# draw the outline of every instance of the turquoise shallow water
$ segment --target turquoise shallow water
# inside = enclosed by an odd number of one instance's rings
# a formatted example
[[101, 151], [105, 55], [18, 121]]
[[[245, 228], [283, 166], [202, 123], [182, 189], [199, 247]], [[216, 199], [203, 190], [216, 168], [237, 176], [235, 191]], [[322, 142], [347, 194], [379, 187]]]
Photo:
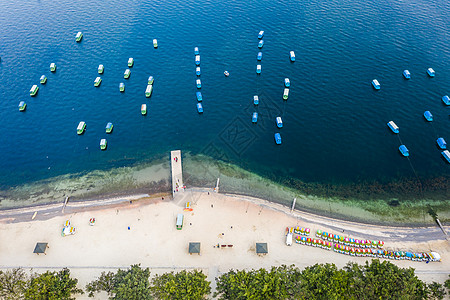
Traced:
[[[434, 192], [449, 196], [449, 165], [440, 156], [435, 141], [439, 135], [450, 141], [449, 110], [439, 99], [450, 92], [449, 1], [345, 1], [292, 1], [288, 2], [250, 1], [132, 1], [83, 2], [79, 1], [9, 1], [0, 3], [0, 117], [3, 127], [0, 133], [0, 188], [6, 190], [13, 186], [69, 174], [77, 174], [139, 164], [163, 157], [176, 148], [226, 161], [279, 182], [289, 179], [311, 183], [350, 185], [360, 182], [375, 181], [385, 183], [416, 179], [413, 167], [421, 181], [428, 182], [437, 177], [441, 178]], [[196, 113], [194, 46], [200, 47], [204, 115]], [[400, 137], [411, 153], [409, 162], [398, 153], [399, 139], [385, 127], [388, 120], [394, 120], [401, 129]], [[257, 35], [260, 30], [265, 30], [261, 76], [256, 76]], [[148, 75], [155, 76], [154, 91], [150, 100], [144, 97]], [[284, 77], [290, 77], [291, 84], [289, 101], [282, 101]], [[101, 88], [93, 87], [99, 63], [105, 66]], [[136, 61], [129, 80], [122, 79], [130, 56]], [[80, 137], [75, 133], [78, 121], [87, 122], [87, 132]], [[436, 119], [432, 124], [425, 122], [422, 113], [429, 109]], [[34, 83], [40, 86], [38, 96], [31, 98], [27, 92]], [[375, 77], [381, 82], [381, 91], [375, 91], [369, 84]], [[104, 129], [107, 122], [114, 122], [114, 133], [106, 136]], [[99, 151], [100, 138], [108, 138], [108, 151]], [[147, 103], [149, 113], [145, 118], [139, 114], [141, 103]], [[19, 113], [17, 106], [22, 99], [28, 104], [26, 113]], [[283, 117], [284, 129], [276, 130], [275, 116]], [[409, 82], [402, 78], [402, 69], [409, 69], [413, 78]], [[284, 143], [277, 147], [272, 136], [279, 131]], [[427, 67], [434, 67], [437, 75], [432, 79], [426, 76]], [[289, 63], [289, 50], [296, 50], [297, 62]], [[261, 103], [257, 108], [252, 105], [253, 94], [259, 94]], [[84, 37], [81, 43], [75, 43], [76, 31], [83, 31]], [[258, 124], [252, 124], [250, 118], [255, 110], [259, 113]], [[39, 85], [39, 78], [44, 73], [48, 78], [47, 85]], [[120, 82], [125, 82], [126, 91], [122, 94], [117, 90]], [[57, 63], [57, 72], [49, 73], [50, 62]], [[152, 38], [158, 38], [159, 49], [152, 48]], [[232, 74], [227, 78], [222, 74], [225, 69]]]

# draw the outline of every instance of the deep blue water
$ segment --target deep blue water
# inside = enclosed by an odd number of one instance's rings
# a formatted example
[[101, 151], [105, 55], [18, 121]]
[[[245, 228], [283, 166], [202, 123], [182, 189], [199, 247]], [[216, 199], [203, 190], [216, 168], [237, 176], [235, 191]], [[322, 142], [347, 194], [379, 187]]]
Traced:
[[[3, 0], [0, 4], [0, 120], [0, 188], [26, 183], [65, 174], [130, 165], [163, 155], [174, 149], [205, 154], [228, 161], [263, 175], [274, 174], [277, 178], [294, 177], [305, 181], [334, 182], [351, 182], [362, 179], [387, 181], [414, 176], [411, 164], [421, 179], [449, 174], [449, 165], [441, 157], [434, 140], [440, 135], [450, 143], [449, 110], [441, 101], [442, 96], [450, 93], [450, 2], [445, 0], [429, 1], [363, 1], [359, 0], [337, 1], [212, 1], [208, 0], [166, 1], [111, 0], [107, 1], [37, 0], [31, 1]], [[200, 47], [204, 115], [196, 112], [194, 46]], [[393, 119], [401, 129], [400, 138], [410, 151], [410, 163], [398, 153], [399, 139], [387, 129], [386, 123]], [[265, 30], [261, 76], [256, 76], [257, 35], [260, 30]], [[274, 145], [275, 116], [283, 117], [282, 146]], [[153, 96], [148, 100], [144, 94], [149, 74], [155, 77]], [[96, 89], [93, 84], [99, 63], [105, 66], [102, 84]], [[289, 101], [282, 101], [284, 77], [291, 78]], [[122, 78], [130, 56], [136, 60], [129, 80]], [[87, 132], [79, 137], [75, 131], [79, 120], [87, 123]], [[429, 109], [436, 119], [432, 124], [425, 122], [422, 113]], [[34, 83], [41, 87], [36, 97], [29, 97], [29, 90]], [[107, 136], [103, 130], [109, 121], [114, 123], [114, 133]], [[99, 151], [100, 138], [108, 138], [108, 151]], [[17, 106], [22, 99], [28, 103], [27, 112], [20, 113]], [[401, 75], [404, 69], [410, 69], [413, 78], [407, 82]], [[381, 84], [381, 91], [375, 91], [370, 83], [376, 77]], [[140, 116], [141, 103], [148, 103], [148, 116]], [[256, 108], [251, 104], [254, 94], [259, 94], [261, 104]], [[254, 110], [259, 112], [258, 124], [253, 125], [250, 120]], [[436, 78], [430, 78], [425, 74], [428, 67], [434, 67]], [[289, 50], [295, 50], [297, 60], [294, 64], [289, 61]], [[75, 35], [80, 30], [84, 35], [82, 43], [75, 43]], [[39, 77], [44, 74], [49, 78], [46, 85], [39, 85]], [[48, 71], [51, 61], [58, 65], [55, 74]], [[126, 84], [126, 93], [119, 93], [119, 82]], [[152, 38], [158, 38], [159, 49], [153, 49]], [[227, 79], [223, 74], [225, 69], [231, 74]]]

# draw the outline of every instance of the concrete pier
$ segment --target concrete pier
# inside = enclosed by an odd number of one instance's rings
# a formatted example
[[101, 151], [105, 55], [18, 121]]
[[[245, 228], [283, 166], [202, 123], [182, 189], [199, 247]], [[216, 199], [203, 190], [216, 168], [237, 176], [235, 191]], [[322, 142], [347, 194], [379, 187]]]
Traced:
[[173, 150], [175, 151], [171, 151], [171, 163], [172, 185], [172, 191], [174, 199], [176, 195], [180, 193], [184, 193], [185, 190], [182, 175], [182, 168], [181, 151], [179, 150]]

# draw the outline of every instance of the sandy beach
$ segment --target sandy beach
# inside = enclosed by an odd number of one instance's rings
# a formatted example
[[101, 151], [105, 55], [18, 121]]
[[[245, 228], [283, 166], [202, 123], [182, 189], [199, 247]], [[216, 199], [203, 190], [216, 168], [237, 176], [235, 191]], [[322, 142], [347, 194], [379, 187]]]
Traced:
[[[287, 226], [300, 226], [310, 228], [312, 233], [319, 229], [355, 238], [384, 240], [386, 249], [421, 252], [432, 251], [440, 253], [442, 262], [390, 261], [402, 267], [414, 267], [419, 278], [429, 282], [434, 281], [444, 282], [450, 272], [449, 256], [450, 244], [438, 226], [414, 228], [390, 227], [348, 222], [297, 211], [290, 213], [289, 208], [255, 198], [215, 193], [211, 190], [191, 188], [174, 199], [167, 195], [148, 196], [140, 195], [87, 203], [68, 203], [63, 212], [61, 204], [0, 212], [0, 269], [21, 267], [37, 271], [58, 270], [64, 267], [70, 268], [73, 276], [79, 279], [79, 287], [83, 288], [103, 271], [126, 267], [138, 263], [151, 269], [152, 274], [195, 268], [203, 270], [210, 280], [231, 269], [255, 268], [294, 264], [301, 268], [318, 263], [331, 262], [342, 268], [349, 260], [362, 264], [369, 258], [349, 256], [295, 243], [291, 246], [286, 246], [284, 233]], [[61, 237], [61, 230], [66, 219], [76, 228], [76, 235]], [[32, 254], [36, 242], [48, 242], [47, 256]], [[255, 245], [258, 241], [268, 243], [268, 255], [262, 256], [255, 255]], [[188, 242], [201, 242], [201, 255], [188, 255]], [[184, 213], [184, 225], [182, 230], [175, 230], [176, 215]], [[192, 211], [183, 211], [186, 201], [192, 202]], [[92, 216], [97, 220], [94, 226], [89, 226], [89, 220]], [[106, 299], [106, 295], [101, 294], [95, 299]], [[81, 295], [76, 299], [90, 299], [85, 295]], [[219, 245], [232, 245], [232, 247], [216, 247]], [[36, 210], [36, 218], [31, 219]], [[445, 230], [450, 232], [448, 225]]]

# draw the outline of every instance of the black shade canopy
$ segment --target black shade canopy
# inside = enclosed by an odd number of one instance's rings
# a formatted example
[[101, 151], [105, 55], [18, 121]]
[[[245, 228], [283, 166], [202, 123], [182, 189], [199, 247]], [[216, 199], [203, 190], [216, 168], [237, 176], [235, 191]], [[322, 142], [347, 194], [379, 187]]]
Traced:
[[38, 254], [42, 253], [46, 254], [45, 253], [48, 243], [37, 243], [33, 252], [33, 253], [37, 253]]
[[198, 253], [199, 255], [200, 251], [200, 243], [198, 242], [190, 242], [189, 245], [189, 252], [190, 254], [194, 253]]
[[268, 252], [268, 248], [267, 243], [256, 243], [256, 253], [259, 254], [267, 254]]

